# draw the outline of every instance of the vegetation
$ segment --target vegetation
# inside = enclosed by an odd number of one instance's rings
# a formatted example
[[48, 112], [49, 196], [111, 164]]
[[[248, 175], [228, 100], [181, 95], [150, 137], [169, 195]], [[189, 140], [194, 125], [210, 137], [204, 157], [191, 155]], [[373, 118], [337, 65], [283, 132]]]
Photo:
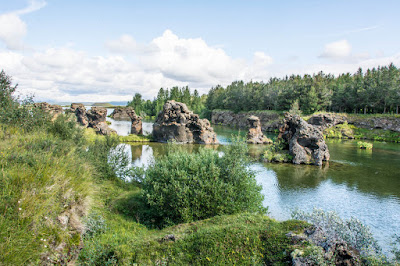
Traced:
[[260, 190], [254, 179], [254, 173], [249, 170], [244, 142], [236, 142], [227, 146], [223, 155], [212, 150], [201, 149], [197, 155], [170, 150], [167, 155], [159, 158], [146, 170], [132, 167], [118, 136], [97, 136], [93, 129], [83, 129], [70, 117], [61, 115], [53, 121], [44, 113], [31, 106], [31, 99], [21, 101], [13, 96], [16, 87], [11, 85], [11, 78], [0, 72], [0, 171], [0, 262], [6, 265], [55, 264], [124, 265], [135, 264], [211, 265], [246, 264], [286, 265], [291, 263], [291, 255], [297, 249], [302, 249], [318, 258], [319, 249], [308, 242], [293, 244], [287, 236], [288, 232], [301, 233], [309, 224], [305, 222], [293, 220], [278, 222], [265, 215]]
[[206, 95], [200, 96], [196, 89], [192, 94], [188, 86], [180, 88], [176, 87], [169, 89], [160, 88], [156, 98], [151, 101], [142, 99], [142, 95], [140, 93], [136, 93], [132, 100], [126, 105], [133, 107], [136, 113], [143, 117], [152, 117], [156, 116], [162, 109], [164, 104], [169, 100], [173, 100], [185, 103], [193, 112], [198, 114], [203, 115], [204, 109], [205, 99]]
[[133, 142], [149, 142], [153, 141], [153, 139], [151, 135], [145, 136], [146, 135], [141, 135], [131, 134], [127, 136], [119, 136], [120, 142], [126, 143]]
[[370, 149], [368, 150], [372, 149], [373, 145], [374, 144], [366, 142], [358, 141], [357, 144], [358, 148], [363, 149]]
[[270, 110], [285, 111], [290, 109], [294, 105], [298, 105], [299, 110], [306, 114], [322, 111], [327, 111], [370, 114], [377, 113], [394, 113], [399, 114], [400, 98], [400, 69], [391, 64], [387, 66], [369, 69], [364, 73], [361, 68], [354, 74], [346, 73], [336, 77], [322, 72], [312, 75], [294, 75], [283, 78], [272, 78], [267, 82], [250, 82], [236, 81], [225, 88], [221, 86], [217, 86], [211, 89], [208, 95], [205, 106], [207, 110], [222, 109], [235, 111]]
[[236, 140], [224, 149], [223, 157], [216, 151], [204, 148], [197, 153], [190, 153], [173, 147], [166, 156], [157, 159], [146, 171], [143, 180], [143, 200], [147, 206], [145, 214], [149, 217], [142, 216], [152, 221], [152, 225], [161, 226], [197, 221], [218, 215], [239, 213], [245, 211], [252, 212], [265, 211], [262, 205], [263, 197], [261, 193], [261, 186], [256, 184], [254, 173], [248, 169], [248, 163], [246, 155], [247, 149], [245, 142]]
[[320, 209], [314, 209], [312, 213], [307, 213], [303, 211], [297, 210], [293, 212], [292, 217], [293, 219], [304, 220], [314, 225], [317, 229], [324, 232], [325, 236], [321, 241], [323, 241], [322, 246], [331, 246], [338, 241], [343, 241], [359, 251], [365, 260], [372, 260], [379, 265], [386, 262], [386, 258], [382, 253], [382, 251], [377, 242], [374, 238], [369, 227], [362, 224], [362, 222], [352, 216], [349, 220], [343, 220], [334, 212], [325, 212]]
[[283, 143], [279, 141], [275, 141], [272, 145], [267, 146], [263, 154], [263, 160], [266, 162], [281, 162], [279, 163], [286, 162], [291, 162], [294, 158], [289, 154], [288, 150], [284, 150], [284, 145]]
[[353, 139], [366, 139], [379, 141], [400, 142], [400, 133], [387, 130], [379, 129], [367, 129], [359, 128], [353, 125], [346, 123], [340, 124], [330, 128], [325, 129], [323, 133], [326, 138], [330, 138]]

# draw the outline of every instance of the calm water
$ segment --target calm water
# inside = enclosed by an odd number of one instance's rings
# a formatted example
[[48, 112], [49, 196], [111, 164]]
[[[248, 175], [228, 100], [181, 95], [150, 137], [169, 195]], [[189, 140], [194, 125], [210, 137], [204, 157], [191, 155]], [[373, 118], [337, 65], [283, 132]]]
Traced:
[[[288, 220], [292, 211], [297, 208], [302, 210], [311, 211], [315, 207], [329, 211], [334, 210], [343, 218], [355, 217], [371, 227], [375, 236], [387, 252], [393, 234], [400, 233], [400, 144], [374, 142], [374, 147], [372, 151], [356, 149], [356, 141], [332, 140], [327, 140], [331, 156], [331, 161], [322, 167], [301, 165], [262, 163], [253, 163], [251, 167], [255, 170], [258, 183], [262, 185], [265, 198], [264, 205], [269, 207], [270, 216], [278, 220]], [[128, 145], [125, 147], [132, 157], [132, 161], [135, 166], [146, 166], [155, 156], [165, 154], [166, 144], [157, 143]], [[219, 126], [215, 126], [219, 141], [223, 145], [227, 145], [232, 135], [245, 135], [246, 132]], [[111, 127], [117, 130], [118, 134], [127, 134], [130, 129], [130, 121], [115, 121], [109, 118], [112, 123]], [[250, 145], [250, 154], [255, 157], [263, 153], [263, 145]], [[150, 134], [152, 127], [152, 122], [143, 122], [144, 131]], [[196, 151], [201, 145], [182, 145], [190, 151]], [[221, 148], [213, 145], [214, 150]], [[270, 138], [277, 137], [270, 134]]]

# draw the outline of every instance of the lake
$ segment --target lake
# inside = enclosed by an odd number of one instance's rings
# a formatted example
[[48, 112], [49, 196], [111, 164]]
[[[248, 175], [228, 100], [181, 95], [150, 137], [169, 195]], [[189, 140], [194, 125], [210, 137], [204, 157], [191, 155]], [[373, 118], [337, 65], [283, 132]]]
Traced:
[[[376, 238], [386, 252], [390, 249], [389, 245], [392, 235], [400, 232], [400, 144], [379, 142], [374, 142], [373, 150], [362, 150], [358, 149], [354, 140], [342, 140], [326, 139], [332, 160], [321, 167], [316, 166], [285, 164], [265, 163], [255, 162], [251, 164], [251, 168], [256, 171], [257, 182], [263, 186], [262, 192], [265, 196], [264, 205], [268, 208], [270, 216], [278, 220], [290, 219], [292, 211], [297, 208], [311, 212], [313, 208], [320, 208], [327, 211], [335, 211], [343, 218], [356, 217], [371, 228]], [[134, 166], [146, 166], [155, 156], [165, 154], [167, 144], [157, 143], [139, 144], [125, 145]], [[223, 145], [227, 145], [232, 135], [240, 134], [245, 137], [246, 131], [219, 126], [214, 126], [219, 142]], [[130, 121], [117, 121], [107, 118], [112, 123], [111, 127], [117, 130], [118, 134], [127, 135], [130, 129]], [[263, 151], [263, 145], [249, 145], [251, 157], [257, 158]], [[144, 134], [152, 132], [152, 122], [143, 122]], [[197, 151], [201, 145], [181, 145], [190, 151]], [[219, 150], [222, 145], [211, 147]], [[272, 133], [269, 138], [277, 138]]]

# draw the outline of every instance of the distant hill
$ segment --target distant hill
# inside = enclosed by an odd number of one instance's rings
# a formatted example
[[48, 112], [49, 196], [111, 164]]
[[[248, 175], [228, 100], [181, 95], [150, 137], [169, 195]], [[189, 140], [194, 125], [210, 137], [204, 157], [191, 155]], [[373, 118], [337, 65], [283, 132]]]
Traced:
[[92, 106], [109, 107], [113, 107], [114, 105], [110, 103], [100, 102], [96, 103], [93, 103]]

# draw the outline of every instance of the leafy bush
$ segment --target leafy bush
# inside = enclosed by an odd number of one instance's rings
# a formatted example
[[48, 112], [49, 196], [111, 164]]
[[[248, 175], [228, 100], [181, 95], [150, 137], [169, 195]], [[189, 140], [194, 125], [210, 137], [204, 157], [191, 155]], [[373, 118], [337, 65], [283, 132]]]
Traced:
[[49, 115], [44, 112], [39, 108], [32, 108], [33, 104], [33, 100], [32, 97], [28, 97], [24, 100], [18, 99], [20, 98], [14, 96], [17, 86], [18, 85], [12, 86], [12, 80], [10, 76], [6, 75], [4, 71], [0, 71], [0, 123], [2, 123], [20, 127], [22, 130], [26, 130], [30, 131], [33, 129], [38, 129], [42, 128], [48, 124], [50, 120]]
[[234, 140], [232, 144], [225, 147], [223, 156], [214, 150], [203, 148], [197, 153], [190, 153], [178, 149], [174, 146], [175, 150], [170, 149], [166, 155], [158, 159], [146, 170], [143, 185], [143, 199], [148, 206], [156, 226], [162, 226], [199, 220], [222, 214], [231, 214], [243, 211], [255, 212], [265, 210], [262, 206], [263, 197], [260, 192], [261, 188], [255, 181], [254, 172], [249, 169], [246, 153], [247, 145], [242, 141]]

